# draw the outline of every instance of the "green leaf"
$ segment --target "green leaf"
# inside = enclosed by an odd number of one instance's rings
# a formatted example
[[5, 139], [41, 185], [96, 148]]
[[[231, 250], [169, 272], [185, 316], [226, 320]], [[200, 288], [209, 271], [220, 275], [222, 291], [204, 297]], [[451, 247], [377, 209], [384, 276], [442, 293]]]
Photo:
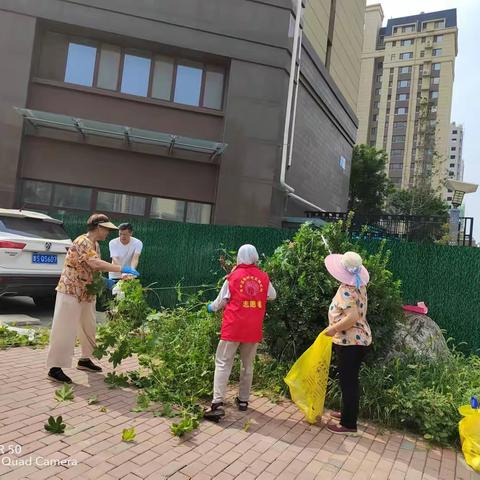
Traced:
[[44, 426], [45, 430], [51, 433], [58, 434], [64, 433], [66, 426], [63, 422], [63, 420], [62, 416], [58, 416], [57, 418], [50, 416], [47, 423]]
[[99, 411], [103, 413], [107, 413], [108, 411], [106, 407], [101, 407]]
[[124, 429], [123, 428], [122, 435], [122, 441], [125, 442], [133, 442], [136, 436], [135, 427], [130, 427], [132, 428]]
[[89, 406], [90, 405], [97, 404], [99, 401], [97, 395], [93, 395], [89, 397], [87, 401]]
[[248, 419], [244, 424], [242, 428], [243, 431], [248, 432], [248, 431], [250, 428], [252, 423], [252, 419]]
[[122, 387], [126, 387], [130, 384], [128, 382], [128, 378], [125, 374], [121, 374], [117, 375], [116, 372], [109, 372], [106, 377], [104, 381], [105, 381], [105, 383], [109, 384], [109, 388], [113, 389], [115, 388]]
[[71, 401], [74, 399], [73, 388], [73, 387], [67, 384], [64, 384], [62, 388], [55, 391], [55, 397], [54, 397], [57, 402]]

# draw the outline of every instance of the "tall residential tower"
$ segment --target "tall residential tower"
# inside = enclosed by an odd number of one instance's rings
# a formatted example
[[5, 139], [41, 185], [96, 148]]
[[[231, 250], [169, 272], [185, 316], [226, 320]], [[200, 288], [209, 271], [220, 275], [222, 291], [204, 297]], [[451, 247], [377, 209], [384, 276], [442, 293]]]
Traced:
[[389, 159], [388, 173], [397, 188], [410, 188], [423, 182], [431, 182], [434, 187], [439, 187], [448, 176], [450, 123], [455, 58], [457, 54], [457, 25], [455, 9], [420, 14], [388, 20], [386, 27], [382, 27], [383, 13], [381, 5], [367, 5], [358, 106], [359, 128], [357, 142], [368, 144], [387, 151]]

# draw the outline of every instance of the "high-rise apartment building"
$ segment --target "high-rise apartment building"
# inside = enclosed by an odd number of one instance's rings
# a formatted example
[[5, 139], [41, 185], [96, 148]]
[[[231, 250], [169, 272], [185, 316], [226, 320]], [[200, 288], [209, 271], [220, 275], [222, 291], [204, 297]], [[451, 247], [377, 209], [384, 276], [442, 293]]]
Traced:
[[365, 143], [386, 151], [389, 157], [388, 172], [393, 183], [399, 188], [410, 188], [422, 182], [431, 182], [434, 187], [440, 187], [447, 176], [450, 156], [449, 140], [451, 128], [450, 120], [455, 58], [457, 54], [457, 25], [455, 9], [426, 13], [388, 20], [386, 27], [382, 27], [383, 13], [381, 4], [367, 6], [366, 13], [359, 96], [357, 110], [359, 121], [358, 143]]
[[[448, 143], [448, 165], [447, 172], [448, 178], [452, 180], [463, 181], [464, 171], [463, 148], [463, 142], [464, 132], [463, 125], [451, 122]], [[445, 199], [450, 203], [451, 203], [453, 192], [449, 189], [445, 195]]]

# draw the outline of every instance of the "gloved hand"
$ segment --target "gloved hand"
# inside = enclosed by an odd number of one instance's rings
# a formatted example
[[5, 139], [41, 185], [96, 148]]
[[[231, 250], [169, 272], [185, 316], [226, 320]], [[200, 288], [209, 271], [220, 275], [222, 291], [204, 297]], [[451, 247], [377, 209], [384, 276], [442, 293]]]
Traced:
[[131, 267], [127, 266], [123, 266], [121, 272], [122, 273], [133, 275], [137, 277], [140, 277], [140, 273], [136, 270]]
[[114, 279], [112, 279], [104, 277], [105, 284], [106, 288], [110, 290], [115, 286], [116, 282]]
[[207, 307], [207, 311], [210, 313], [214, 313], [214, 310], [212, 308], [212, 304], [208, 304]]

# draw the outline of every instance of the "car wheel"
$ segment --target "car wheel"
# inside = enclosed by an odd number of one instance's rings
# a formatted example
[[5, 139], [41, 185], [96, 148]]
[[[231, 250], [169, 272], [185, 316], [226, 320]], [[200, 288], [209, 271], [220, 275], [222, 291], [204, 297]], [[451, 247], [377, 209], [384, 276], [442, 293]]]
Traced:
[[55, 295], [49, 295], [47, 296], [35, 296], [34, 295], [33, 300], [35, 304], [38, 308], [47, 309], [53, 309], [55, 305], [55, 301], [56, 299]]

